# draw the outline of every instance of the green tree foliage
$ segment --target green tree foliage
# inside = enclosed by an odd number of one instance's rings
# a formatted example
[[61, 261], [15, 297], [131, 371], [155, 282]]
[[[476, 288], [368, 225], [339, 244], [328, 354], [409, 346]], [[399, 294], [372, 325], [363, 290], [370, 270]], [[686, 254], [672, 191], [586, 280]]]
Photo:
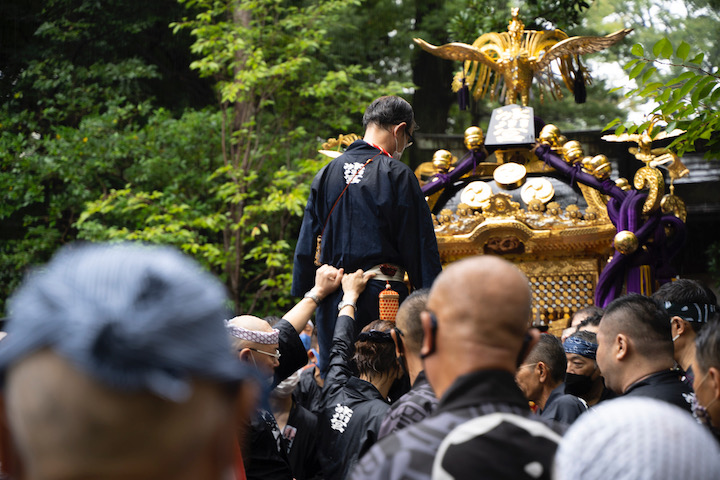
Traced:
[[[173, 37], [166, 24], [181, 7], [171, 0], [148, 2], [129, 0], [100, 3], [89, 0], [48, 0], [43, 2], [3, 2], [0, 6], [1, 35], [0, 56], [0, 308], [28, 267], [45, 261], [61, 245], [75, 239], [77, 231], [74, 225], [84, 208], [84, 204], [111, 190], [125, 185], [139, 149], [129, 147], [136, 141], [133, 132], [153, 114], [154, 105], [166, 103], [175, 109], [191, 104], [200, 106], [213, 99], [207, 83], [189, 70], [189, 38]], [[178, 91], [189, 91], [180, 101], [170, 102]]]
[[190, 178], [175, 179], [164, 185], [134, 182], [91, 203], [78, 223], [83, 237], [92, 239], [125, 238], [174, 244], [201, 259], [226, 280], [237, 311], [277, 312], [278, 304], [287, 303], [295, 236], [308, 194], [310, 179], [323, 163], [315, 159], [318, 139], [330, 132], [356, 130], [361, 111], [378, 94], [400, 92], [402, 83], [375, 84], [373, 67], [343, 63], [342, 59], [323, 54], [330, 44], [328, 25], [336, 25], [351, 7], [358, 6], [356, 1], [338, 0], [321, 2], [227, 1], [186, 0], [182, 3], [200, 13], [173, 24], [175, 32], [187, 30], [196, 38], [191, 50], [198, 56], [191, 67], [214, 81], [221, 111], [212, 117], [215, 127], [202, 129], [218, 151], [206, 154], [210, 161], [206, 168], [190, 170]]
[[[682, 41], [675, 47], [668, 38], [662, 38], [653, 45], [651, 52], [646, 50], [641, 44], [635, 44], [631, 50], [635, 58], [625, 65], [630, 80], [634, 80], [638, 87], [626, 91], [626, 96], [649, 100], [657, 104], [648, 119], [639, 125], [617, 119], [608, 124], [607, 128], [615, 127], [616, 134], [641, 132], [646, 130], [655, 116], [660, 116], [667, 124], [664, 130], [671, 131], [677, 128], [686, 132], [676, 137], [668, 147], [676, 151], [679, 156], [695, 150], [696, 141], [702, 140], [707, 142], [706, 158], [720, 158], [720, 138], [715, 134], [720, 124], [720, 113], [717, 108], [720, 103], [720, 77], [717, 73], [717, 67], [707, 71], [704, 66], [704, 53], [692, 52], [692, 47], [686, 42]], [[659, 79], [658, 69], [669, 66], [682, 68], [682, 72], [666, 81]]]

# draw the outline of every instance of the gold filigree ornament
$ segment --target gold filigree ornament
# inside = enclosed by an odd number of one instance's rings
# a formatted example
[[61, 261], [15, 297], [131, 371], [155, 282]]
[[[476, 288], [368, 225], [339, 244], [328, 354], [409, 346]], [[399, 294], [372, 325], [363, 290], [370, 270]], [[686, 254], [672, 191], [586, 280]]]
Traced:
[[520, 187], [525, 181], [527, 171], [524, 166], [516, 163], [507, 163], [496, 168], [493, 174], [493, 178], [500, 187], [508, 190]]
[[490, 198], [493, 194], [492, 189], [486, 182], [479, 181], [475, 181], [468, 184], [461, 193], [461, 202], [473, 208], [483, 208], [487, 205]]
[[321, 154], [333, 158], [339, 157], [343, 152], [341, 149], [350, 145], [361, 138], [356, 134], [352, 133], [347, 135], [340, 134], [338, 138], [333, 138], [329, 139], [324, 143], [322, 145], [322, 149], [317, 151]]
[[685, 224], [687, 217], [687, 210], [684, 201], [679, 197], [674, 194], [674, 185], [670, 185], [670, 193], [663, 196], [660, 203], [660, 208], [664, 214], [672, 214], [678, 218]]
[[648, 189], [648, 196], [642, 208], [643, 214], [648, 214], [660, 208], [661, 196], [664, 192], [664, 179], [662, 173], [657, 169], [649, 166], [645, 166], [637, 170], [634, 179], [634, 187], [638, 190]]
[[528, 206], [532, 200], [539, 200], [544, 204], [549, 202], [555, 194], [554, 188], [551, 182], [544, 178], [533, 177], [527, 180], [521, 191], [521, 198]]
[[566, 207], [566, 212], [571, 220], [578, 221], [583, 219], [583, 214], [582, 212], [577, 205], [571, 204]]
[[632, 188], [628, 180], [625, 178], [619, 177], [621, 178], [616, 179], [615, 182], [616, 186], [620, 188], [621, 190], [626, 191], [630, 191]]
[[558, 202], [550, 202], [547, 206], [547, 210], [550, 215], [558, 217], [562, 214], [562, 208]]
[[489, 203], [487, 207], [484, 211], [489, 217], [497, 217], [501, 216], [508, 217], [512, 216], [519, 211], [519, 203], [511, 201], [512, 197], [510, 195], [503, 193], [499, 193], [494, 195], [489, 199]]

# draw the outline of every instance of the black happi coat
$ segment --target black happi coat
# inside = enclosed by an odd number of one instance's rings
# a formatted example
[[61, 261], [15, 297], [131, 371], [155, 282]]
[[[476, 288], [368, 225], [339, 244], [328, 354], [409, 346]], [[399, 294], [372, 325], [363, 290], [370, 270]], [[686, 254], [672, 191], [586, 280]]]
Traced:
[[[344, 154], [333, 160], [315, 176], [305, 211], [294, 259], [292, 294], [300, 297], [314, 286], [316, 239], [322, 232], [322, 251], [321, 262], [345, 269], [348, 273], [386, 263], [396, 264], [406, 269], [411, 283], [415, 288], [429, 287], [442, 269], [431, 214], [416, 177], [410, 168], [401, 162], [383, 154], [379, 149], [360, 139], [348, 147]], [[325, 375], [327, 372], [338, 303], [343, 292], [337, 291], [321, 302], [316, 313], [316, 322], [320, 347], [320, 367]], [[378, 295], [386, 283], [372, 279], [357, 302], [355, 336], [369, 322], [378, 318]], [[400, 302], [409, 294], [404, 282], [392, 282], [392, 288], [400, 294]]]
[[320, 454], [325, 480], [343, 480], [360, 457], [375, 443], [381, 423], [390, 407], [377, 389], [370, 383], [353, 376], [349, 366], [353, 353], [353, 319], [348, 316], [339, 316], [337, 322], [330, 359], [330, 365], [323, 389], [322, 411], [319, 417], [319, 433], [321, 437]]

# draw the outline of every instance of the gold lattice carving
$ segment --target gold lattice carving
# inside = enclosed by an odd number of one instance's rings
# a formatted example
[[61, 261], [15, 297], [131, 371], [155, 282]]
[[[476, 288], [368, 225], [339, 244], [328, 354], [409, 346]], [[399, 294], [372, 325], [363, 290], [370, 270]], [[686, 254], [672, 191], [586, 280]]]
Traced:
[[599, 266], [596, 260], [588, 259], [579, 260], [524, 262], [517, 265], [528, 277], [533, 295], [533, 323], [537, 325], [543, 324], [549, 326], [549, 331], [557, 336], [566, 327], [568, 319], [578, 310], [594, 303], [594, 292], [598, 279]]

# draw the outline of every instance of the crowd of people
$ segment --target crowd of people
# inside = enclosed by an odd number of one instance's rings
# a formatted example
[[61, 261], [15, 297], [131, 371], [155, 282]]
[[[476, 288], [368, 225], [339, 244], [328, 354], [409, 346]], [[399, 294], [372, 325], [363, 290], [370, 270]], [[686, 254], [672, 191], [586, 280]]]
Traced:
[[[316, 178], [298, 251], [295, 292], [303, 298], [281, 317], [230, 316], [223, 284], [173, 248], [123, 244], [70, 245], [58, 253], [50, 263], [30, 276], [9, 300], [7, 334], [0, 342], [0, 366], [4, 411], [0, 418], [0, 458], [5, 478], [34, 480], [127, 479], [287, 480], [442, 479], [716, 479], [720, 470], [720, 324], [716, 297], [710, 287], [684, 278], [664, 285], [651, 296], [625, 294], [602, 309], [594, 307], [577, 312], [560, 339], [531, 328], [532, 293], [528, 279], [518, 267], [500, 257], [485, 255], [458, 260], [440, 269], [436, 242], [425, 237], [427, 206], [400, 197], [421, 194], [403, 169], [387, 162], [412, 143], [413, 111], [395, 97], [382, 97], [365, 113], [370, 136]], [[333, 217], [334, 204], [345, 194], [356, 204], [373, 201], [382, 207], [356, 215]], [[379, 318], [378, 291], [399, 289], [401, 302], [394, 320]], [[350, 186], [360, 176], [370, 180], [366, 193], [325, 187], [333, 170]], [[354, 225], [373, 230], [387, 257], [365, 247], [349, 229]], [[398, 236], [406, 240], [415, 230], [418, 248], [388, 250]], [[356, 161], [377, 150], [377, 170]], [[409, 183], [401, 188], [385, 186], [387, 178]], [[388, 198], [370, 194], [373, 188], [387, 189]], [[314, 249], [324, 264], [312, 268]], [[406, 271], [413, 289], [404, 285]]]
[[88, 245], [65, 249], [45, 268], [29, 278], [12, 298], [8, 334], [0, 343], [0, 369], [4, 379], [5, 430], [2, 438], [3, 466], [7, 478], [48, 479], [100, 478], [239, 479], [605, 478], [610, 474], [622, 479], [716, 478], [720, 468], [720, 331], [715, 294], [703, 284], [685, 278], [665, 285], [651, 297], [629, 294], [614, 300], [600, 315], [596, 333], [578, 325], [564, 341], [529, 327], [532, 294], [527, 279], [517, 267], [495, 256], [473, 257], [447, 265], [429, 290], [414, 291], [400, 306], [395, 322], [378, 320], [368, 323], [355, 338], [355, 304], [374, 274], [360, 270], [350, 273], [325, 264], [316, 271], [313, 293], [320, 301], [340, 290], [341, 298], [326, 375], [317, 375], [315, 331], [302, 343], [317, 300], [306, 296], [281, 318], [244, 315], [228, 319], [222, 284], [174, 249], [123, 245]]

